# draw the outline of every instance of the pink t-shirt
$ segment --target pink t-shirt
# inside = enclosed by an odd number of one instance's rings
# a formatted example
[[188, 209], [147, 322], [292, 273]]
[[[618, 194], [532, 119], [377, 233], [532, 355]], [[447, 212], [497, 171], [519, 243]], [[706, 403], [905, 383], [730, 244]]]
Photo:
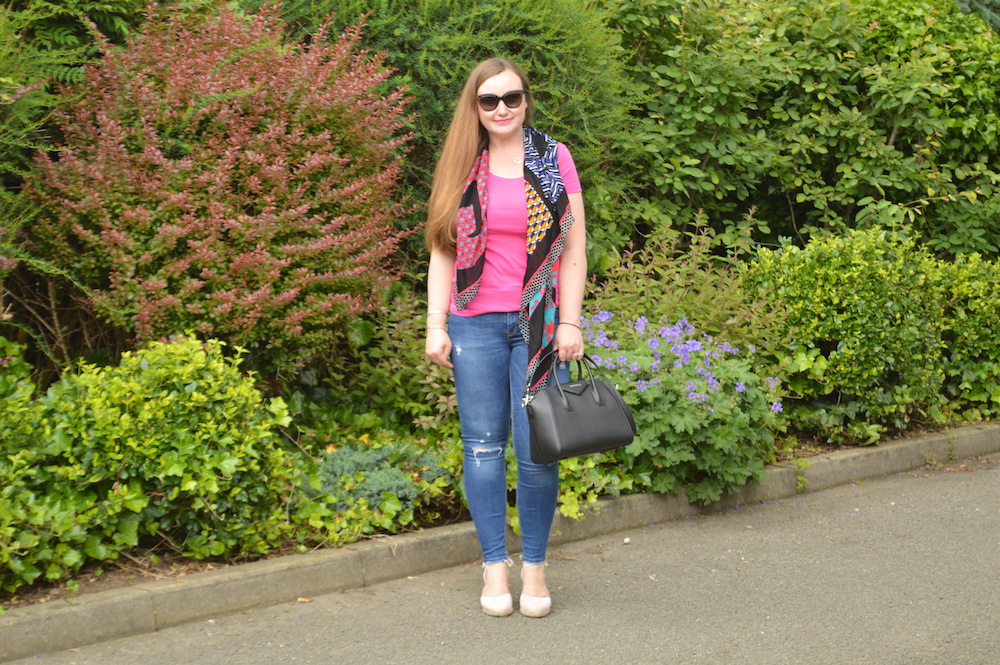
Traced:
[[[524, 275], [527, 264], [526, 240], [527, 232], [527, 209], [524, 178], [503, 178], [490, 173], [487, 182], [489, 197], [486, 211], [489, 233], [485, 253], [485, 261], [480, 288], [477, 294], [462, 311], [456, 310], [453, 300], [450, 312], [463, 317], [495, 312], [514, 312], [520, 309]], [[557, 157], [560, 171], [567, 193], [581, 193], [582, 189], [576, 168], [568, 148], [560, 142], [557, 147]]]

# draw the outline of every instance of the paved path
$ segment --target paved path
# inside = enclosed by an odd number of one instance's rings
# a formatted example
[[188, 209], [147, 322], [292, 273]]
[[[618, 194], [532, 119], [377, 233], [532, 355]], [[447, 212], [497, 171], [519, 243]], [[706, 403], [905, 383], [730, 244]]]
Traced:
[[498, 620], [478, 611], [479, 568], [470, 565], [209, 620], [147, 634], [16, 661], [17, 665], [124, 665], [425, 664], [432, 665], [509, 664], [850, 665], [994, 665], [1000, 662], [1000, 580], [997, 573], [1000, 532], [1000, 454], [950, 463], [953, 470], [914, 471], [722, 512], [600, 536], [553, 548], [549, 575], [555, 606], [551, 616], [537, 621], [516, 615]]

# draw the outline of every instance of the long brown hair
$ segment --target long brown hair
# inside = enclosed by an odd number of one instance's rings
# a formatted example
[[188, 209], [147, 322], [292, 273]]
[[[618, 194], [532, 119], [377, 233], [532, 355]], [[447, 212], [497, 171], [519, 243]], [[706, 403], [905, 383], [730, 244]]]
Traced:
[[533, 105], [528, 78], [522, 69], [514, 62], [505, 58], [492, 58], [481, 63], [471, 72], [460, 95], [442, 150], [434, 175], [428, 206], [428, 217], [425, 235], [427, 246], [431, 249], [442, 249], [453, 252], [456, 244], [456, 219], [459, 204], [468, 175], [476, 158], [488, 145], [488, 135], [480, 123], [477, 108], [477, 91], [486, 80], [505, 71], [513, 71], [520, 79], [526, 94], [526, 108], [525, 123], [529, 123]]

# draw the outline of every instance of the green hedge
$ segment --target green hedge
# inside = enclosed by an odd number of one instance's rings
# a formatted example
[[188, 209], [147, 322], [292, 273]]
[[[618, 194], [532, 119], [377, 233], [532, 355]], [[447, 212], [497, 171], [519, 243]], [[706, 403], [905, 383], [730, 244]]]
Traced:
[[942, 327], [942, 349], [945, 378], [944, 388], [950, 410], [962, 418], [972, 420], [996, 417], [1000, 412], [1000, 311], [1000, 264], [975, 254], [958, 256], [955, 262], [942, 263], [938, 272], [939, 292], [944, 296], [944, 317]]
[[[0, 496], [0, 590], [11, 592], [39, 580], [64, 580], [89, 563], [117, 559], [124, 552], [156, 552], [165, 548], [194, 558], [252, 559], [277, 546], [348, 543], [371, 534], [415, 528], [461, 512], [457, 475], [461, 457], [450, 441], [432, 441], [388, 432], [373, 413], [364, 423], [352, 420], [350, 432], [335, 420], [312, 419], [313, 430], [304, 422], [309, 414], [295, 413], [301, 421], [292, 429], [288, 409], [281, 399], [264, 399], [252, 376], [240, 372], [240, 358], [226, 353], [222, 342], [182, 338], [156, 343], [122, 357], [120, 365], [103, 367], [85, 364], [66, 374], [43, 395], [35, 396], [20, 346], [0, 337]], [[362, 426], [379, 433], [356, 435]]]
[[224, 356], [221, 343], [184, 339], [166, 343], [158, 342], [125, 357], [117, 367], [82, 366], [78, 373], [67, 374], [41, 398], [32, 401], [30, 391], [16, 391], [5, 398], [0, 434], [0, 588], [11, 590], [42, 577], [53, 581], [77, 570], [89, 560], [116, 559], [122, 550], [159, 544], [196, 558], [264, 553], [283, 538], [289, 490], [304, 478], [300, 465], [280, 444], [275, 426], [288, 423], [285, 406], [280, 400], [265, 401], [251, 379], [238, 372], [238, 360]]
[[811, 242], [803, 250], [790, 245], [777, 251], [763, 250], [744, 275], [745, 288], [765, 294], [769, 307], [780, 312], [792, 338], [787, 348], [777, 350], [776, 357], [782, 370], [787, 373], [787, 387], [794, 400], [787, 411], [793, 428], [808, 433], [820, 433], [832, 440], [857, 440], [873, 443], [886, 428], [905, 429], [914, 411], [926, 411], [940, 393], [944, 377], [940, 347], [940, 305], [935, 286], [927, 274], [932, 259], [910, 239], [879, 231], [850, 233]]
[[1000, 405], [1000, 342], [994, 332], [1000, 328], [1000, 298], [996, 291], [1000, 266], [977, 255], [964, 255], [951, 262], [935, 259], [911, 237], [875, 230], [811, 241], [804, 249], [788, 246], [775, 250], [763, 250], [743, 274], [743, 287], [764, 296], [767, 311], [778, 317], [791, 343], [774, 349], [774, 356], [785, 376], [790, 399], [786, 404], [792, 431], [836, 441], [874, 443], [885, 433], [907, 431], [914, 421], [943, 423], [956, 418], [972, 420], [995, 416]]
[[652, 226], [684, 224], [702, 209], [719, 232], [745, 225], [749, 213], [756, 238], [774, 242], [783, 235], [802, 243], [815, 236], [896, 222], [876, 215], [886, 201], [916, 228], [932, 248], [948, 253], [1000, 251], [1000, 144], [997, 140], [1000, 79], [1000, 43], [984, 24], [955, 11], [953, 0], [765, 0], [750, 3], [707, 0], [604, 0], [631, 56], [629, 73], [654, 96], [645, 108], [645, 121], [633, 148], [646, 156], [646, 172], [641, 182], [650, 201], [644, 220]]

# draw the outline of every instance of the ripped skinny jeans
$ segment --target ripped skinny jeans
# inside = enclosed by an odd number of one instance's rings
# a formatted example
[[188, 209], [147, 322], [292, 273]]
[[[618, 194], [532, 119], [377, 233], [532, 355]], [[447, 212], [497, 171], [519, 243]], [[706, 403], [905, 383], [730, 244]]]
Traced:
[[451, 353], [464, 452], [464, 480], [466, 497], [486, 564], [501, 562], [508, 558], [506, 542], [506, 446], [511, 432], [518, 469], [516, 503], [521, 528], [522, 560], [529, 564], [545, 563], [547, 546], [558, 498], [558, 463], [537, 465], [530, 460], [530, 437], [527, 413], [522, 404], [527, 363], [527, 345], [519, 330], [517, 312], [450, 317], [449, 330], [453, 346]]

